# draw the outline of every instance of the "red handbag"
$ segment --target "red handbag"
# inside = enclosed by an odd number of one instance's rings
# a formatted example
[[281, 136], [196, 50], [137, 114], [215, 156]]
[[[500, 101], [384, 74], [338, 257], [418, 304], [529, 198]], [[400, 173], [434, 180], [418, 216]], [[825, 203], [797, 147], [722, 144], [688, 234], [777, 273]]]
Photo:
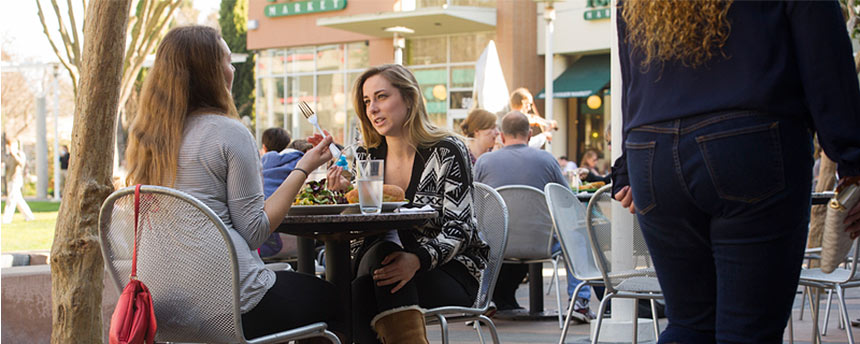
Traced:
[[135, 189], [134, 218], [134, 245], [130, 281], [122, 291], [111, 319], [109, 334], [109, 344], [153, 344], [157, 327], [151, 295], [147, 287], [137, 279], [136, 271], [137, 255], [137, 233], [139, 209], [139, 194], [141, 185], [138, 184]]

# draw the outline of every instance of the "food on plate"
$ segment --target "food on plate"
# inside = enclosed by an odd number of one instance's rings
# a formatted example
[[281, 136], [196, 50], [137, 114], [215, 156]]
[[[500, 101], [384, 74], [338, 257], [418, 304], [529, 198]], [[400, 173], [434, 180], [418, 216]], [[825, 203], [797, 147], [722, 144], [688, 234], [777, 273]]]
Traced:
[[[383, 187], [383, 202], [396, 202], [405, 201], [405, 193], [402, 188], [398, 186], [390, 184], [384, 184]], [[346, 193], [346, 198], [349, 203], [359, 203], [359, 198], [357, 189], [354, 189]]]
[[325, 179], [318, 181], [309, 181], [306, 185], [302, 187], [293, 204], [296, 205], [323, 205], [344, 204], [348, 203], [342, 192], [332, 191], [325, 188]]
[[606, 185], [606, 183], [601, 181], [596, 181], [598, 182], [594, 182], [586, 184], [585, 184], [579, 187], [579, 189], [583, 190], [598, 189]]

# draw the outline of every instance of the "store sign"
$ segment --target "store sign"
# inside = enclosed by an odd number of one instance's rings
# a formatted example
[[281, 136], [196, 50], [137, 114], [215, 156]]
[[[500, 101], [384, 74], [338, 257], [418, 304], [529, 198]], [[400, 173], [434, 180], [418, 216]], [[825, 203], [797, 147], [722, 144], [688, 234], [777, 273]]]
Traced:
[[280, 3], [269, 5], [265, 7], [265, 15], [268, 17], [279, 17], [315, 13], [342, 10], [346, 7], [347, 0], [308, 0], [304, 1], [299, 1]]
[[610, 5], [610, 0], [587, 0], [586, 8], [588, 9], [584, 13], [584, 20], [594, 20], [609, 19], [611, 14], [611, 10], [608, 6]]

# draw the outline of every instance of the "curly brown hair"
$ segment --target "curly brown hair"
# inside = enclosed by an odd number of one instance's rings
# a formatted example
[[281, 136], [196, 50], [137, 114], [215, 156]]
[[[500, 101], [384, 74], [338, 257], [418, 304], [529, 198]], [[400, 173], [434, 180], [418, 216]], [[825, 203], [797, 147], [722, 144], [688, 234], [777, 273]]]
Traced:
[[634, 50], [640, 51], [644, 56], [640, 67], [647, 70], [652, 63], [656, 62], [660, 64], [670, 61], [679, 61], [686, 66], [695, 67], [703, 65], [717, 53], [727, 57], [722, 49], [730, 33], [730, 24], [726, 16], [733, 0], [701, 0], [697, 1], [675, 0], [627, 0], [622, 3], [622, 16], [626, 24], [627, 43], [631, 44]]

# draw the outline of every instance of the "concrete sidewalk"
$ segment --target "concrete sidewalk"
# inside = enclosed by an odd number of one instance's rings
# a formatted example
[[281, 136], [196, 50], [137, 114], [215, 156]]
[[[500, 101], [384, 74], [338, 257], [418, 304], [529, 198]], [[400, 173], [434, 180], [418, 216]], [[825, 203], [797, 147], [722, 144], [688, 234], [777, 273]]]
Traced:
[[[517, 321], [493, 319], [499, 333], [502, 343], [508, 344], [531, 343], [558, 343], [561, 332], [556, 318], [543, 321]], [[812, 325], [808, 302], [804, 309], [803, 320], [797, 320], [799, 315], [801, 294], [797, 293], [793, 307], [794, 327], [794, 342], [800, 344], [811, 343]], [[839, 319], [836, 296], [834, 300], [827, 329], [827, 336], [822, 336], [822, 343], [848, 343], [847, 336], [844, 329], [839, 329], [837, 325]], [[449, 327], [451, 343], [480, 343], [476, 331], [462, 323], [450, 323]], [[590, 329], [590, 324], [571, 325], [565, 343], [589, 343]], [[850, 319], [855, 320], [860, 317], [860, 288], [847, 289], [846, 302]], [[433, 343], [441, 343], [440, 326], [428, 326], [428, 336]], [[518, 290], [517, 295], [520, 305], [528, 306], [528, 286], [524, 283]], [[554, 291], [544, 298], [545, 310], [553, 310], [557, 308]], [[822, 294], [820, 323], [823, 324], [826, 300], [826, 294]], [[860, 328], [852, 327], [855, 340], [860, 342]], [[591, 306], [596, 313], [600, 303], [592, 297]], [[486, 329], [482, 332], [487, 343], [491, 343], [490, 333]], [[550, 277], [544, 277], [544, 293], [550, 282]], [[665, 318], [659, 321], [660, 328], [664, 329], [667, 323]], [[547, 272], [551, 265], [547, 263], [544, 267], [544, 276], [550, 276]], [[789, 336], [787, 327], [783, 341], [788, 344]], [[565, 288], [563, 274], [559, 283]], [[562, 296], [565, 302], [567, 297], [563, 289]]]

